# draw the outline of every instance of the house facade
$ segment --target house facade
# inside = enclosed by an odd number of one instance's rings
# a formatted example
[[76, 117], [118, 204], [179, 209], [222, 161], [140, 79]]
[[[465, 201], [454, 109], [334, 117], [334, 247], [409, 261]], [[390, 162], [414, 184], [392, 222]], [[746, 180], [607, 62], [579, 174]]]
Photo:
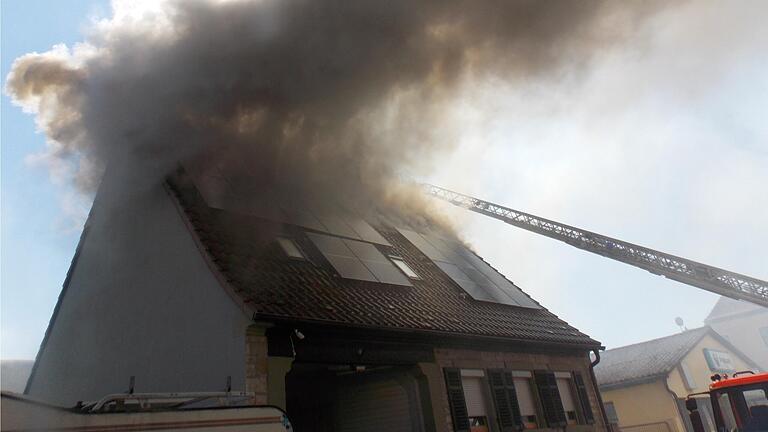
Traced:
[[[755, 370], [758, 365], [707, 326], [662, 338], [605, 351], [600, 364], [594, 369], [610, 423], [618, 425], [622, 432], [678, 432], [693, 431], [684, 402], [689, 394], [708, 391], [712, 373], [731, 373], [738, 371]], [[711, 407], [706, 396], [702, 396], [698, 401], [704, 424], [706, 430], [715, 430]]]
[[763, 371], [768, 370], [768, 308], [763, 307], [752, 303], [721, 297], [703, 322], [755, 361]]
[[266, 209], [222, 208], [198, 181], [181, 169], [164, 184], [121, 190], [119, 182], [104, 181], [96, 199], [26, 389], [31, 396], [64, 405], [125, 391], [134, 376], [136, 392], [220, 391], [229, 388], [251, 392], [256, 404], [272, 404], [287, 410], [297, 431], [411, 431], [606, 430], [589, 353], [602, 346], [549, 312], [462, 244], [425, 229], [367, 222], [348, 215], [332, 215], [275, 204]]

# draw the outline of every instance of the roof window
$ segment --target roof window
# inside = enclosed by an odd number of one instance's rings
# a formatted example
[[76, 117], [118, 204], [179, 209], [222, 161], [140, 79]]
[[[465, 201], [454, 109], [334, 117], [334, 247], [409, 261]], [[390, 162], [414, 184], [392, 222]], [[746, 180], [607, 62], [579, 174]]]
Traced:
[[282, 249], [287, 256], [291, 258], [298, 259], [306, 260], [305, 256], [299, 248], [295, 241], [291, 239], [282, 237], [278, 237], [277, 240]]
[[420, 279], [419, 275], [411, 268], [405, 262], [402, 258], [393, 256], [389, 256], [390, 260], [408, 277], [414, 279]]

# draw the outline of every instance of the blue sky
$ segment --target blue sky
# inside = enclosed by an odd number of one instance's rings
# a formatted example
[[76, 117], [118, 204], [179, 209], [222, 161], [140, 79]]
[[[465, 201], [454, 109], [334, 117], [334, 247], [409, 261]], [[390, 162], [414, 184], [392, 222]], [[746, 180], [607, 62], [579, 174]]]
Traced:
[[[496, 82], [469, 88], [454, 110], [460, 147], [436, 160], [431, 182], [590, 230], [765, 279], [768, 237], [768, 126], [764, 119], [768, 106], [768, 44], [760, 1], [730, 8], [724, 4], [699, 2], [660, 16], [646, 30], [647, 34], [618, 51], [605, 53], [580, 78], [508, 87]], [[718, 297], [706, 293], [475, 215], [448, 208], [471, 244], [507, 276], [560, 317], [611, 347], [675, 333], [674, 317], [681, 316], [689, 327], [699, 326]], [[1, 358], [33, 358], [45, 331], [80, 234], [80, 226], [72, 226], [71, 188], [52, 181], [46, 168], [28, 163], [28, 156], [45, 148], [45, 136], [35, 132], [34, 119], [2, 96], [2, 335]], [[31, 51], [45, 52], [60, 42], [71, 46], [82, 39], [90, 17], [109, 10], [108, 1], [15, 1], [2, 3], [2, 77], [7, 76], [12, 60]]]
[[[28, 155], [45, 148], [44, 135], [35, 133], [34, 118], [12, 105], [8, 97], [2, 96], [2, 196], [1, 293], [2, 306], [0, 355], [4, 358], [34, 358], [54, 306], [80, 233], [78, 229], [72, 229], [61, 206], [62, 187], [53, 186], [45, 167], [31, 167], [25, 160]], [[2, 76], [6, 78], [13, 60], [19, 56], [33, 51], [44, 52], [59, 43], [71, 44], [81, 39], [81, 30], [86, 24], [90, 15], [107, 6], [108, 2], [80, 1], [11, 0], [2, 2]]]

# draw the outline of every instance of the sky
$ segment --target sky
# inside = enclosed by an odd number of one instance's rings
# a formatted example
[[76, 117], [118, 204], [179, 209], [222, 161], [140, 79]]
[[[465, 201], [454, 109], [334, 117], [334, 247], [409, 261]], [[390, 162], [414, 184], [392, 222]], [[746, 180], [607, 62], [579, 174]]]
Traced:
[[[1, 157], [2, 169], [1, 186], [2, 214], [0, 252], [0, 356], [4, 359], [31, 359], [35, 356], [53, 310], [81, 231], [81, 226], [72, 223], [71, 212], [63, 207], [63, 196], [74, 193], [64, 185], [51, 183], [47, 169], [29, 163], [29, 156], [45, 148], [45, 136], [36, 132], [33, 117], [24, 113], [3, 94], [2, 98]], [[1, 14], [2, 64], [2, 76], [7, 77], [12, 61], [19, 56], [34, 51], [46, 51], [59, 42], [71, 44], [81, 39], [81, 32], [91, 16], [109, 7], [107, 2], [95, 2], [91, 0], [53, 2], [41, 0], [13, 0], [2, 2]]]
[[[596, 232], [760, 278], [768, 280], [768, 222], [768, 124], [763, 120], [768, 108], [768, 37], [763, 24], [768, 14], [758, 2], [741, 2], [737, 8], [713, 2], [691, 2], [658, 16], [619, 50], [608, 50], [576, 74], [511, 86], [498, 82], [483, 82], [467, 88], [450, 112], [459, 129], [459, 148], [434, 159], [429, 181], [494, 202]], [[717, 296], [468, 212], [445, 207], [477, 252], [554, 313], [610, 348], [675, 333], [675, 317], [681, 317], [689, 328], [701, 326]], [[31, 156], [45, 148], [45, 137], [36, 131], [33, 118], [2, 96], [2, 215], [0, 355], [3, 359], [35, 358], [80, 235], [89, 200], [49, 175]], [[12, 61], [20, 55], [82, 40], [91, 17], [109, 13], [108, 1], [3, 1], [2, 6], [2, 77], [7, 76]]]

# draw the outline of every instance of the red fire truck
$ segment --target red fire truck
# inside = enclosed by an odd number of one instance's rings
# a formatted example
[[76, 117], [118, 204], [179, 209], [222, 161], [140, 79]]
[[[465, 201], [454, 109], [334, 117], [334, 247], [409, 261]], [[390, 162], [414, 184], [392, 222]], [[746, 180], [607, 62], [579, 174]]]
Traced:
[[763, 432], [768, 431], [768, 372], [760, 373], [747, 371], [735, 373], [731, 376], [718, 374], [712, 375], [712, 383], [708, 392], [690, 394], [686, 400], [686, 407], [689, 412], [691, 422], [695, 432], [707, 432], [702, 419], [702, 407], [701, 403], [706, 401], [700, 396], [708, 396], [716, 432]]

